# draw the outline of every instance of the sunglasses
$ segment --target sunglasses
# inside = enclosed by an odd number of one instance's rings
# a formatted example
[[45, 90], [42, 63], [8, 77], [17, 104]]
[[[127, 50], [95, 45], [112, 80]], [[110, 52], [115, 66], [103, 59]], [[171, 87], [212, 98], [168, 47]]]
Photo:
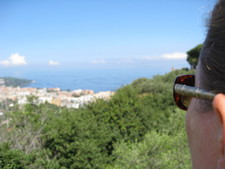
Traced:
[[173, 89], [173, 94], [174, 100], [176, 104], [179, 108], [183, 110], [187, 110], [190, 103], [192, 97], [203, 99], [206, 99], [213, 100], [213, 99], [216, 94], [215, 92], [210, 91], [203, 89], [195, 87], [194, 88], [195, 82], [195, 76], [193, 75], [181, 75], [183, 76], [179, 76], [175, 79]]

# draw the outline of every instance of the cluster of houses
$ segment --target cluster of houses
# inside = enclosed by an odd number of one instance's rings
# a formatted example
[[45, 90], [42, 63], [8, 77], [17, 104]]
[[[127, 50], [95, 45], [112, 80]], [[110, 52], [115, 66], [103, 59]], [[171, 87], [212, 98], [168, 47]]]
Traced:
[[78, 89], [80, 90], [66, 91], [60, 90], [60, 88], [43, 88], [39, 89], [35, 88], [28, 88], [14, 87], [10, 87], [0, 86], [0, 101], [3, 101], [7, 99], [10, 100], [15, 101], [20, 105], [28, 103], [28, 97], [33, 95], [36, 99], [35, 100], [37, 104], [46, 103], [46, 102], [52, 104], [59, 106], [64, 106], [68, 108], [78, 108], [90, 102], [92, 102], [96, 100], [97, 99], [108, 99], [115, 93], [111, 91], [100, 92], [96, 93], [95, 94], [93, 90], [84, 90]]

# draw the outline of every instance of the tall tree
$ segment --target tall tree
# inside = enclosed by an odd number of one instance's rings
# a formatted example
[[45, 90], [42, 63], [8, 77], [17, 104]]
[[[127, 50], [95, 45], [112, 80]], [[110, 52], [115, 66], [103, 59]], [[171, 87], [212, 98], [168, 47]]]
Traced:
[[196, 69], [197, 63], [198, 63], [198, 59], [200, 54], [201, 49], [203, 45], [201, 44], [197, 45], [197, 46], [193, 48], [188, 51], [187, 52], [187, 60], [190, 65], [191, 69]]

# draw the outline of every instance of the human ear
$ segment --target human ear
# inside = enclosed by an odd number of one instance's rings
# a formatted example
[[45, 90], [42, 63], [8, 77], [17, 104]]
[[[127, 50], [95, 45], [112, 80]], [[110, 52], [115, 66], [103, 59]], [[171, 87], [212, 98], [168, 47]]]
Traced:
[[219, 159], [217, 164], [219, 169], [225, 169], [225, 95], [223, 94], [217, 94], [214, 99], [213, 102], [213, 107], [216, 114], [219, 120], [220, 129], [218, 130], [221, 130], [218, 138], [219, 143], [219, 147], [221, 154], [221, 158]]

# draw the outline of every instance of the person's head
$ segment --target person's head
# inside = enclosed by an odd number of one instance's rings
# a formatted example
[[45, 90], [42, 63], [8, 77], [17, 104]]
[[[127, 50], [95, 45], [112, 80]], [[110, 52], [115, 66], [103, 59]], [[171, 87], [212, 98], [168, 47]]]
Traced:
[[[225, 168], [225, 95], [221, 94], [217, 94], [212, 101], [208, 100], [193, 98], [188, 108], [186, 118], [186, 126], [188, 138], [192, 159], [193, 169], [208, 169]], [[197, 87], [216, 92], [217, 93], [225, 93], [225, 0], [218, 0], [218, 1], [213, 10], [209, 21], [208, 30], [207, 36], [200, 54], [199, 61], [196, 72], [195, 85]]]

